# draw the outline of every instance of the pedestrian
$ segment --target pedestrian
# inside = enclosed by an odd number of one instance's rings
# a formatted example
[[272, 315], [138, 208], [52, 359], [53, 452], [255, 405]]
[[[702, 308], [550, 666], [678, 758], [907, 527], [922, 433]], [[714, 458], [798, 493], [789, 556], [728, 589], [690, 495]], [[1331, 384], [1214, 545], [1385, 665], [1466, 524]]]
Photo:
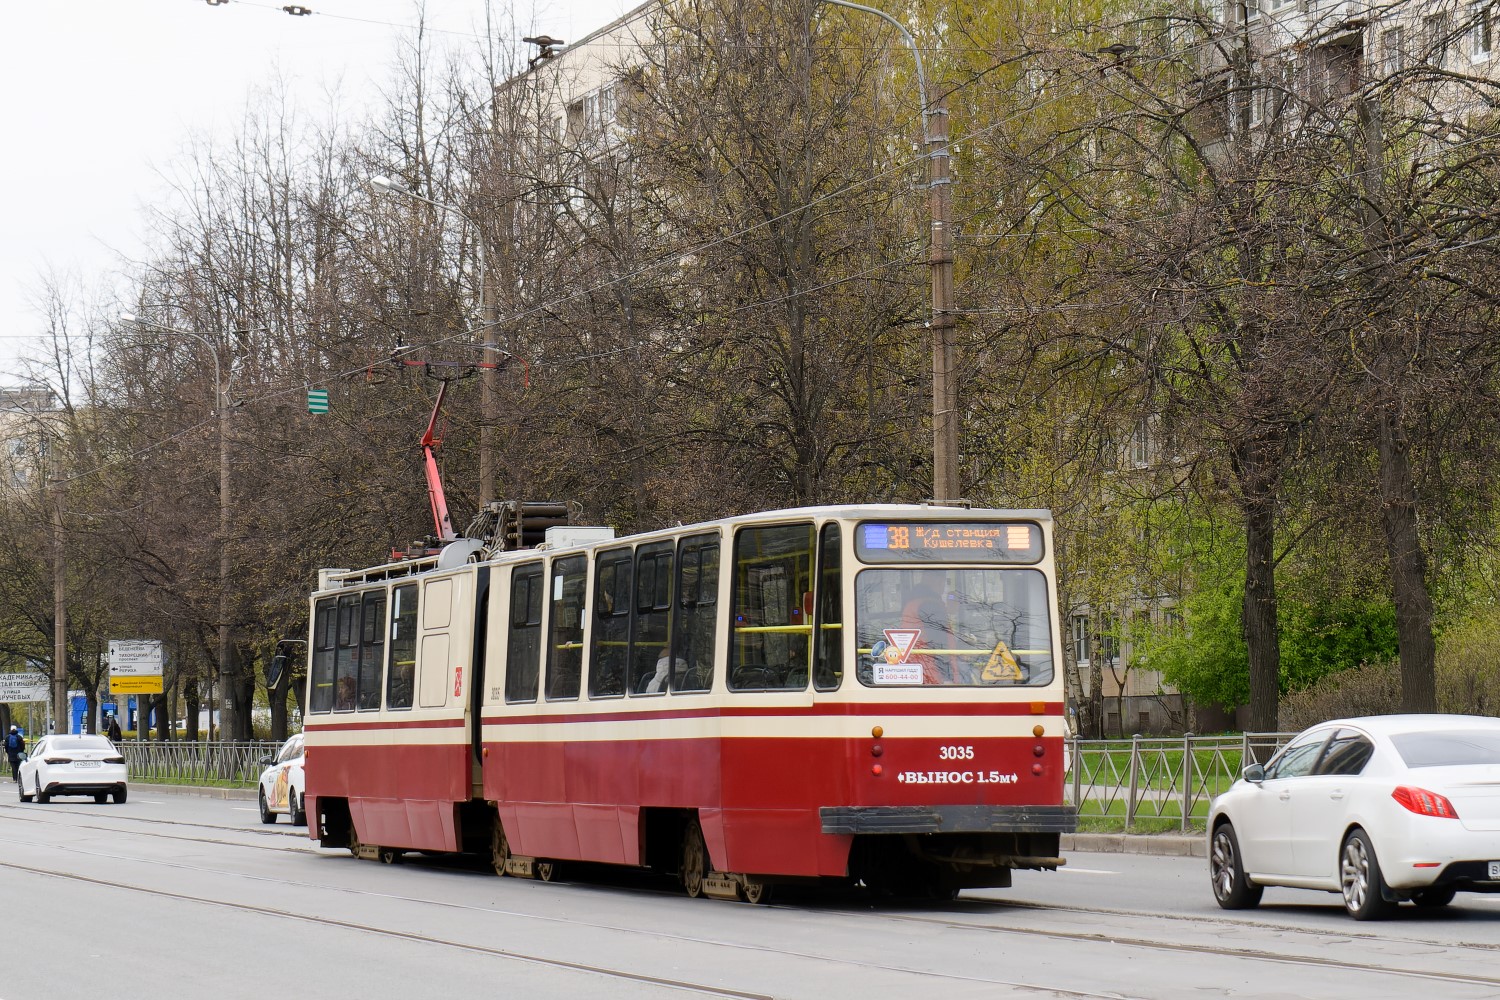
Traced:
[[112, 714], [109, 717], [109, 721], [107, 729], [107, 735], [111, 742], [118, 744], [122, 739], [122, 732], [117, 717]]
[[11, 725], [5, 740], [5, 748], [11, 771], [19, 785], [19, 777], [18, 768], [26, 748], [24, 737], [16, 725]]

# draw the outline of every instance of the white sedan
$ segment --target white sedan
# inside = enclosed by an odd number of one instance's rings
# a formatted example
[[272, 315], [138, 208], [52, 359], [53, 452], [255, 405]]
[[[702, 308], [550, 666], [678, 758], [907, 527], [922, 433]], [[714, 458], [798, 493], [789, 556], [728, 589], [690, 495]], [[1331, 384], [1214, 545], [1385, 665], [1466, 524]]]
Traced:
[[76, 735], [50, 734], [39, 739], [18, 767], [19, 798], [23, 802], [36, 801], [44, 804], [57, 795], [92, 795], [98, 804], [111, 796], [116, 804], [127, 801], [127, 767], [122, 753], [105, 736], [84, 734]]
[[267, 757], [262, 761], [269, 764], [259, 777], [259, 810], [261, 821], [267, 824], [274, 823], [278, 815], [287, 813], [293, 826], [306, 824], [304, 797], [305, 785], [303, 765], [304, 751], [304, 738], [300, 733], [288, 739], [274, 759]]
[[1208, 826], [1208, 858], [1213, 891], [1221, 908], [1236, 909], [1257, 906], [1266, 885], [1340, 892], [1348, 913], [1360, 921], [1388, 916], [1401, 900], [1432, 908], [1450, 903], [1458, 891], [1500, 892], [1500, 718], [1445, 715], [1405, 715], [1336, 720], [1313, 727], [1294, 738], [1267, 765], [1247, 765], [1240, 780], [1212, 803]]

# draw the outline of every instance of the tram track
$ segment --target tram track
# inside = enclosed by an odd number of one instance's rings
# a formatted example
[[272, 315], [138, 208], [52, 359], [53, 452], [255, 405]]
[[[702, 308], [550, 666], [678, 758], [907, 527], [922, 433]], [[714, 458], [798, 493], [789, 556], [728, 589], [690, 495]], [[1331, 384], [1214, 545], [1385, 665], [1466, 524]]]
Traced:
[[[1344, 958], [1279, 953], [1252, 947], [1196, 943], [1109, 932], [1036, 927], [990, 919], [965, 920], [952, 913], [913, 913], [887, 909], [874, 911], [880, 919], [947, 928], [956, 931], [1024, 935], [1032, 938], [1242, 960], [1500, 989], [1500, 976], [1403, 967]], [[241, 903], [94, 878], [73, 872], [0, 861], [0, 867], [47, 877], [66, 878], [160, 897], [224, 907], [278, 918], [326, 925], [517, 961], [625, 979], [703, 995], [758, 1000], [769, 995], [647, 975], [400, 930], [375, 927], [251, 903]], [[334, 884], [245, 873], [52, 844], [52, 849], [109, 859], [173, 867], [283, 886], [393, 899], [422, 905], [473, 910], [627, 934], [642, 933], [630, 925], [526, 913], [421, 896], [409, 896]], [[1073, 990], [1055, 985], [943, 973], [886, 962], [871, 962], [804, 951], [798, 952], [700, 935], [655, 931], [649, 933], [686, 944], [765, 952], [894, 973], [1006, 987], [1031, 993], [1084, 998], [1125, 996]], [[258, 844], [241, 839], [160, 832], [162, 825], [255, 836], [261, 831], [196, 822], [148, 820], [123, 815], [110, 821], [152, 826], [150, 833], [103, 824], [75, 824], [71, 828], [200, 844], [323, 855], [322, 849], [270, 843]], [[955, 905], [968, 914], [997, 909], [1079, 914], [1109, 918], [1145, 918], [1203, 924], [1203, 916], [1152, 911], [1050, 904], [1026, 900], [961, 900]], [[1226, 921], [1235, 929], [1253, 928], [1304, 938], [1360, 940], [1375, 945], [1434, 946], [1432, 939], [1298, 926], [1259, 921]], [[865, 907], [811, 905], [818, 911], [868, 917], [873, 911]], [[1442, 945], [1488, 952], [1500, 951], [1500, 944], [1449, 941]], [[4, 818], [46, 824], [44, 815], [26, 816], [29, 810], [4, 810]], [[630, 891], [669, 895], [633, 886]], [[82, 815], [83, 810], [49, 810]], [[783, 904], [773, 908], [807, 909]]]

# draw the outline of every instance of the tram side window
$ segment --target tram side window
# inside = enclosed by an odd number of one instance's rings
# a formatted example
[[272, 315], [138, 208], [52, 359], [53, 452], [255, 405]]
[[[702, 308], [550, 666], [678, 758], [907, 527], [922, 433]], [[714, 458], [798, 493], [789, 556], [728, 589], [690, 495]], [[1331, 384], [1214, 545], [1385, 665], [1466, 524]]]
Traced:
[[837, 523], [828, 523], [822, 528], [819, 550], [814, 672], [815, 687], [822, 692], [838, 689], [843, 673], [842, 583], [841, 560], [842, 553], [841, 530]]
[[313, 633], [313, 650], [310, 667], [309, 711], [313, 713], [326, 713], [332, 710], [333, 703], [335, 664], [337, 644], [337, 606], [334, 598], [326, 598], [316, 603]]
[[508, 703], [533, 702], [537, 699], [541, 644], [541, 612], [544, 593], [542, 568], [539, 563], [513, 569], [511, 587], [511, 609], [506, 661], [505, 696]]
[[629, 658], [633, 558], [630, 549], [602, 553], [597, 557], [593, 631], [592, 629], [588, 688], [590, 698], [612, 697], [624, 694], [626, 664]]
[[362, 610], [360, 650], [358, 661], [357, 708], [361, 711], [379, 710], [380, 706], [382, 679], [382, 669], [384, 665], [384, 642], [386, 599], [384, 591], [364, 594]]
[[359, 619], [360, 601], [357, 593], [340, 596], [338, 603], [337, 650], [335, 678], [334, 712], [354, 711], [356, 700], [356, 688], [359, 645]]
[[[671, 689], [674, 658], [669, 647], [671, 635], [671, 600], [674, 553], [671, 541], [642, 545], [636, 555], [636, 577], [633, 632], [630, 659], [629, 691], [639, 694], [657, 694]], [[679, 662], [679, 674], [686, 667]]]
[[579, 555], [558, 559], [553, 565], [551, 581], [552, 592], [549, 616], [546, 696], [548, 700], [576, 700], [579, 696], [583, 655], [583, 638], [586, 589], [586, 556]]
[[413, 703], [415, 675], [418, 594], [416, 584], [406, 584], [395, 588], [392, 594], [392, 609], [389, 648], [390, 662], [386, 698], [388, 709], [410, 709]]
[[807, 687], [811, 647], [811, 601], [814, 537], [810, 523], [740, 529], [735, 538], [729, 685], [731, 691], [792, 690]]
[[713, 684], [717, 618], [717, 601], [720, 573], [720, 547], [717, 534], [686, 537], [681, 544], [678, 565], [677, 612], [673, 626], [671, 690], [679, 692], [699, 692], [711, 690]]

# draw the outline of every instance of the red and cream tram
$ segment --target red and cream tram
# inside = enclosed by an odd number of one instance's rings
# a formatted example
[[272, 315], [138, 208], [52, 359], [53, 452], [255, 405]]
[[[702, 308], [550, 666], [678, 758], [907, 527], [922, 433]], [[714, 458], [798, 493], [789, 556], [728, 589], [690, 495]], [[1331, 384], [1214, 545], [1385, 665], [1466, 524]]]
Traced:
[[575, 860], [647, 867], [679, 874], [687, 893], [762, 899], [771, 883], [805, 879], [858, 880], [881, 892], [946, 896], [963, 887], [1008, 886], [1013, 868], [1056, 868], [1060, 833], [1074, 829], [1075, 809], [1063, 802], [1064, 702], [1049, 513], [880, 504], [783, 510], [614, 539], [608, 529], [553, 528], [544, 547], [485, 555], [476, 542], [456, 541], [440, 555], [355, 571], [325, 571], [313, 598], [305, 735], [308, 832], [323, 845], [389, 861], [406, 850], [484, 852], [500, 872], [551, 879], [556, 864]]

